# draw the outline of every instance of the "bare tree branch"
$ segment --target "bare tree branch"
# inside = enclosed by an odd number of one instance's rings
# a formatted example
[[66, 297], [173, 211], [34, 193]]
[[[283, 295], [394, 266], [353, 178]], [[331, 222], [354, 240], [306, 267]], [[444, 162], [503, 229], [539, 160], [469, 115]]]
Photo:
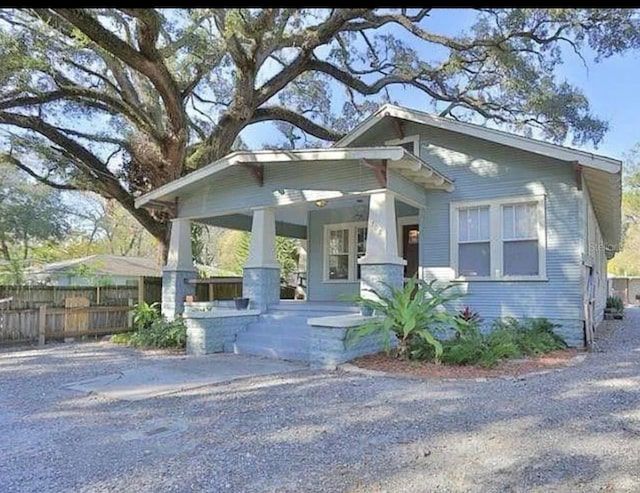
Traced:
[[263, 107], [256, 110], [250, 124], [257, 123], [262, 121], [277, 120], [287, 122], [302, 130], [307, 133], [323, 140], [336, 141], [343, 137], [344, 134], [319, 125], [296, 112], [283, 107], [269, 106], [271, 107]]

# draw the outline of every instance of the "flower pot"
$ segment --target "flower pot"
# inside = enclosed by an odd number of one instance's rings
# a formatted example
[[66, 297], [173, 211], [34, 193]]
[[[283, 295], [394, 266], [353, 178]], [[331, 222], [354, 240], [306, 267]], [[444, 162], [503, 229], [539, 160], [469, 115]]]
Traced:
[[234, 297], [235, 306], [237, 310], [240, 310], [247, 309], [249, 304], [249, 298], [238, 297]]

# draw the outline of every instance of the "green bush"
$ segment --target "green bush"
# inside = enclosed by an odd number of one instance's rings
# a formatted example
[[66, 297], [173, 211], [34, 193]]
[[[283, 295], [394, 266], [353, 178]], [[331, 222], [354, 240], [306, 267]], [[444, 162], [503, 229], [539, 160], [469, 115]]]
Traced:
[[159, 310], [159, 303], [148, 304], [145, 302], [134, 306], [133, 317], [133, 323], [134, 331], [115, 335], [111, 337], [111, 341], [118, 344], [123, 344], [141, 348], [184, 348], [186, 345], [186, 326], [181, 318], [177, 318], [170, 322], [162, 316]]
[[155, 322], [162, 319], [159, 302], [155, 302], [150, 304], [144, 302], [134, 305], [133, 312], [133, 325], [135, 330], [138, 330], [148, 328]]
[[443, 352], [441, 360], [445, 363], [463, 365], [478, 365], [489, 368], [495, 367], [502, 360], [525, 356], [542, 354], [559, 349], [565, 349], [567, 345], [563, 338], [552, 331], [559, 326], [543, 318], [530, 319], [523, 321], [519, 321], [513, 318], [507, 318], [495, 321], [491, 331], [486, 334], [481, 333], [478, 322], [470, 321], [458, 316], [454, 324], [455, 336], [449, 340], [443, 342]]
[[395, 335], [398, 340], [396, 355], [404, 359], [411, 356], [410, 348], [427, 346], [432, 348], [434, 359], [438, 361], [442, 353], [442, 345], [435, 335], [439, 328], [449, 326], [453, 323], [454, 316], [442, 308], [444, 304], [463, 295], [453, 290], [455, 284], [436, 285], [434, 281], [429, 282], [419, 281], [414, 277], [406, 282], [402, 289], [386, 285], [389, 291], [387, 295], [371, 289], [372, 298], [359, 296], [357, 300], [362, 306], [372, 308], [376, 316], [362, 325], [349, 330], [347, 343], [352, 344], [360, 338], [369, 334], [380, 333], [383, 337], [385, 351], [389, 353], [391, 336]]
[[617, 296], [608, 296], [606, 302], [606, 308], [611, 308], [616, 310], [621, 311], [624, 309], [624, 304], [621, 297]]
[[186, 326], [181, 318], [177, 318], [170, 322], [164, 318], [154, 320], [148, 327], [141, 328], [133, 333], [130, 344], [136, 347], [145, 348], [184, 348], [186, 345]]

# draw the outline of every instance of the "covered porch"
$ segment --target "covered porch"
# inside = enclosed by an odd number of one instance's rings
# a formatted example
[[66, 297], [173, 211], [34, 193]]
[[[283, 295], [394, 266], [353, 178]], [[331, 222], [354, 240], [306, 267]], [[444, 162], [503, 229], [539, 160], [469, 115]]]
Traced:
[[[405, 277], [417, 271], [419, 260], [418, 236], [411, 238], [412, 258], [407, 262], [408, 235], [403, 234], [406, 225], [418, 229], [423, 217], [427, 192], [444, 193], [453, 189], [453, 183], [403, 147], [387, 146], [362, 148], [237, 152], [137, 199], [137, 207], [171, 207], [174, 211], [168, 260], [163, 272], [162, 313], [169, 318], [182, 314], [191, 319], [195, 310], [201, 313], [195, 318], [220, 318], [226, 327], [237, 325], [234, 337], [251, 325], [267, 319], [269, 314], [289, 304], [287, 312], [296, 307], [304, 314], [313, 306], [351, 307], [346, 311], [338, 310], [319, 314], [312, 310], [310, 317], [319, 328], [325, 315], [328, 326], [361, 323], [358, 309], [347, 301], [371, 289], [384, 290], [386, 285], [401, 286]], [[195, 278], [190, 239], [191, 221], [251, 232], [249, 255], [243, 271], [243, 296], [249, 299], [248, 310], [239, 311], [213, 303], [207, 306], [185, 305], [185, 298], [192, 294], [193, 286], [188, 280]], [[280, 266], [276, 259], [275, 243], [277, 235], [305, 240], [307, 247], [307, 300], [284, 303], [280, 300]], [[222, 342], [214, 350], [226, 350]]]

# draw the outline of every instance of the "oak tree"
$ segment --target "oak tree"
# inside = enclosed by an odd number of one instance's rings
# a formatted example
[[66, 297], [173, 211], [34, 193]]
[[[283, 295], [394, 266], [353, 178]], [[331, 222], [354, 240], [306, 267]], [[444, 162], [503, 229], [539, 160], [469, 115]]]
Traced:
[[[169, 229], [166, 211], [134, 208], [134, 197], [206, 165], [232, 151], [247, 127], [264, 122], [277, 122], [290, 144], [303, 139], [324, 145], [336, 140], [383, 101], [394, 102], [394, 90], [410, 87], [421, 95], [420, 106], [452, 119], [483, 121], [519, 132], [534, 131], [555, 142], [598, 143], [607, 129], [606, 122], [593, 115], [582, 91], [556, 75], [565, 53], [602, 58], [639, 46], [638, 16], [636, 9], [476, 9], [471, 27], [451, 35], [445, 28], [452, 25], [441, 11], [430, 9], [210, 9], [200, 8], [170, 9], [0, 9], [0, 94], [1, 160], [21, 168], [44, 183], [62, 190], [88, 190], [117, 201], [166, 247]], [[453, 9], [445, 14], [453, 20], [460, 12]]]

